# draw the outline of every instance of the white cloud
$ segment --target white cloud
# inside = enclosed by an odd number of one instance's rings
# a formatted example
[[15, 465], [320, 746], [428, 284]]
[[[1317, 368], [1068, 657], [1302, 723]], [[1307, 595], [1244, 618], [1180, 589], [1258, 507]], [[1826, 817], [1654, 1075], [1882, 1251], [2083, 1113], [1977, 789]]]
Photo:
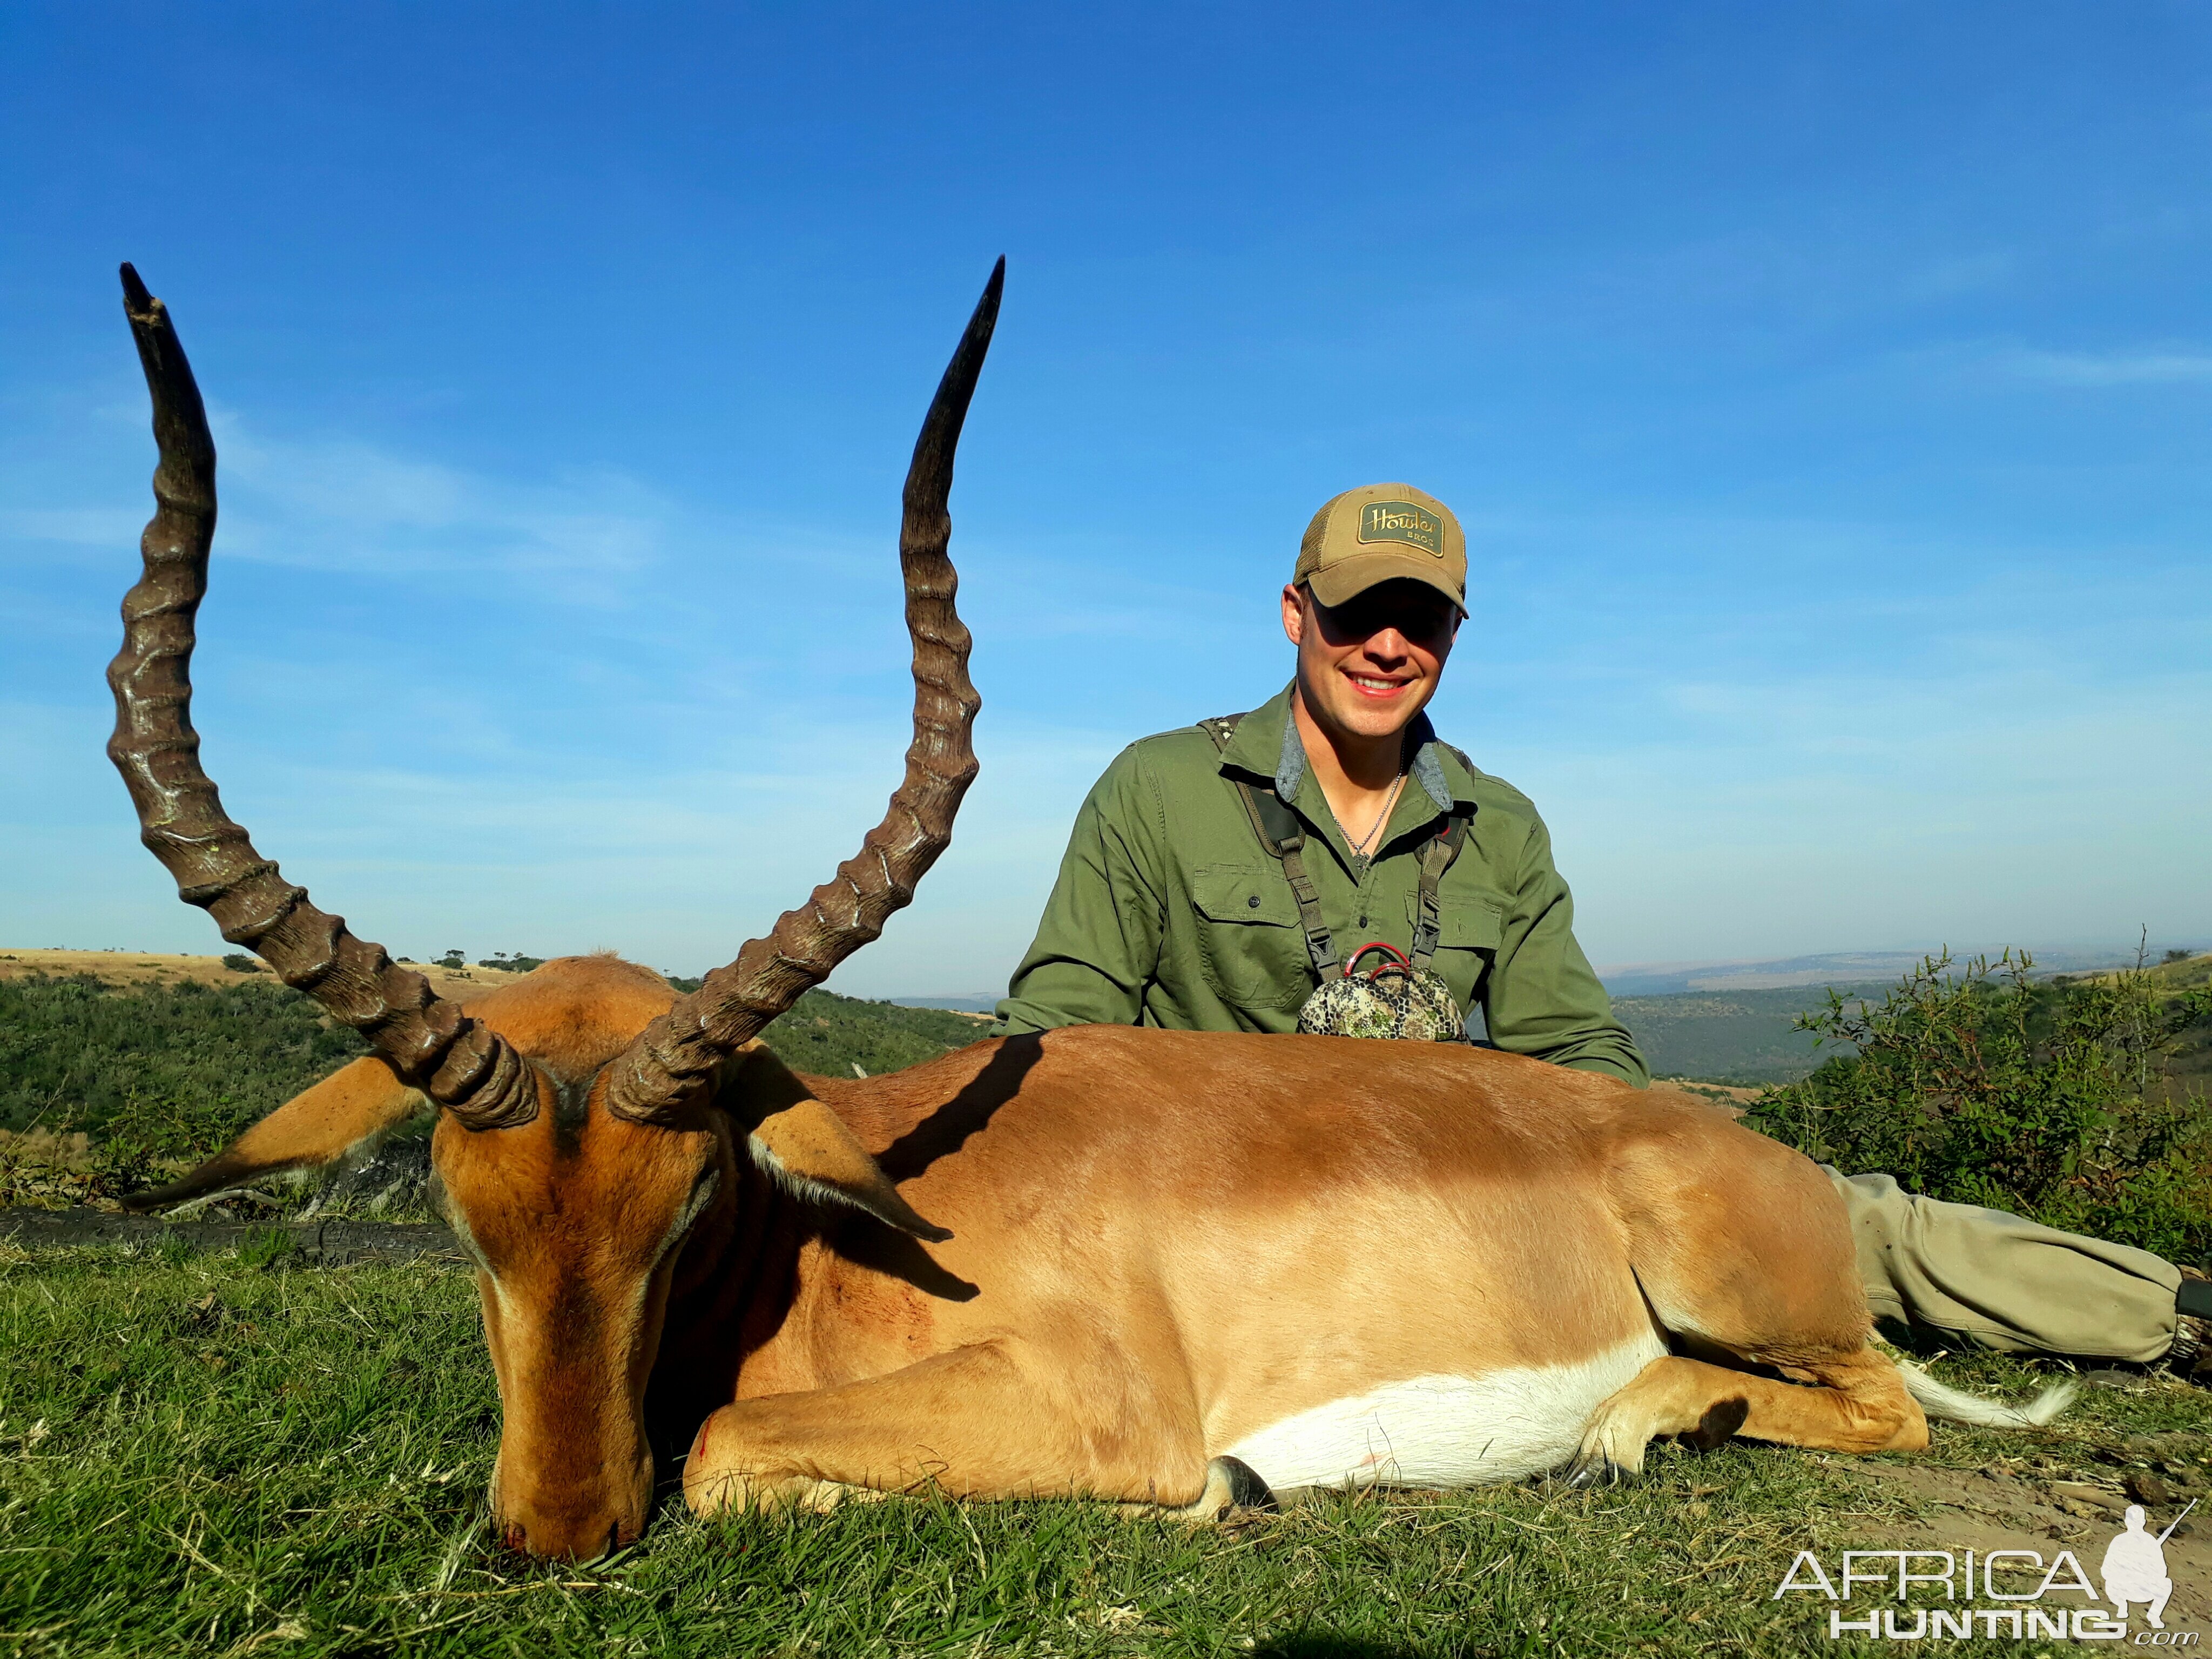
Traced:
[[1998, 355], [1997, 367], [2014, 377], [2057, 385], [2092, 387], [2128, 385], [2188, 383], [2212, 380], [2212, 351], [2182, 347], [2102, 353], [2052, 351], [2027, 349], [2009, 349]]
[[637, 480], [613, 472], [530, 481], [496, 478], [351, 440], [269, 438], [232, 413], [211, 416], [222, 459], [224, 506], [221, 549], [228, 556], [316, 568], [368, 570], [388, 575], [472, 568], [528, 578], [549, 596], [600, 603], [659, 557], [679, 513], [674, 504]]

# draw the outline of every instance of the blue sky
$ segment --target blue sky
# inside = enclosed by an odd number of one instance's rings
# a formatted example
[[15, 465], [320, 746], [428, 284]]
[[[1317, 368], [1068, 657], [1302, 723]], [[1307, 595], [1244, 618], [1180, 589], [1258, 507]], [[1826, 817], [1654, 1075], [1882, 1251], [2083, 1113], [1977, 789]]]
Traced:
[[216, 937], [142, 849], [101, 746], [112, 714], [101, 679], [149, 500], [145, 405], [112, 273], [129, 257], [172, 307], [218, 424], [224, 507], [197, 680], [205, 753], [232, 811], [316, 897], [397, 951], [614, 949], [682, 971], [726, 958], [851, 851], [896, 780], [908, 706], [893, 551], [898, 485], [921, 409], [994, 257], [1009, 258], [1006, 307], [961, 453], [953, 544], [976, 647], [982, 776], [921, 899], [832, 982], [860, 995], [997, 987], [1026, 942], [1083, 790], [1131, 738], [1263, 700], [1289, 673], [1273, 599], [1312, 508], [1349, 484], [1404, 478], [1453, 504], [1468, 528], [1474, 604], [1437, 708], [1445, 733], [1538, 800], [1601, 963], [1934, 945], [2212, 941], [2211, 558], [2212, 17], [2185, 6], [902, 7], [14, 5], [0, 14], [0, 943], [202, 950]]

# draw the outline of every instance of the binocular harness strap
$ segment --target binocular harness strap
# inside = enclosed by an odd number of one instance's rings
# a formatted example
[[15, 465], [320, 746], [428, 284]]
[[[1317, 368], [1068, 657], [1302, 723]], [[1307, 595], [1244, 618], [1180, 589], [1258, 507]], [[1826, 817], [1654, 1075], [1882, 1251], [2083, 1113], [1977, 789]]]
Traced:
[[[1340, 964], [1333, 937], [1322, 916], [1318, 895], [1304, 866], [1304, 830], [1295, 812], [1270, 789], [1263, 791], [1238, 778], [1234, 781], [1261, 845], [1281, 866], [1296, 902], [1312, 967], [1322, 983], [1348, 972], [1349, 963]], [[1411, 968], [1417, 973], [1428, 969], [1441, 935], [1441, 911], [1438, 893], [1442, 877], [1458, 854], [1467, 833], [1468, 817], [1455, 811], [1448, 829], [1431, 840], [1421, 853]], [[1243, 714], [1231, 714], [1199, 721], [1220, 751], [1224, 751]]]

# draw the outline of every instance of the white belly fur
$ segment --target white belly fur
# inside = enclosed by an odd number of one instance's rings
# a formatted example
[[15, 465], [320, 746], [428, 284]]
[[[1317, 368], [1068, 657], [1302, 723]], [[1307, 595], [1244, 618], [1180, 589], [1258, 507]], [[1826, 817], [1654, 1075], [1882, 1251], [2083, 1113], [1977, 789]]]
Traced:
[[1470, 1377], [1443, 1374], [1419, 1376], [1304, 1412], [1262, 1429], [1226, 1449], [1276, 1490], [1382, 1484], [1451, 1488], [1514, 1480], [1558, 1468], [1575, 1454], [1599, 1404], [1667, 1351], [1656, 1334], [1647, 1332], [1574, 1364], [1504, 1369]]

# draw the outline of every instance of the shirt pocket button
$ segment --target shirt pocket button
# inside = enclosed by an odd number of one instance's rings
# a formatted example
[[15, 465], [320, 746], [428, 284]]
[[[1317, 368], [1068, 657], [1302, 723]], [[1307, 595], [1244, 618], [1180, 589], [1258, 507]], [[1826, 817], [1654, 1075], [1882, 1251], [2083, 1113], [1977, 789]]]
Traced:
[[1255, 909], [1261, 907], [1261, 897], [1258, 894], [1249, 895], [1247, 902], [1248, 908]]

